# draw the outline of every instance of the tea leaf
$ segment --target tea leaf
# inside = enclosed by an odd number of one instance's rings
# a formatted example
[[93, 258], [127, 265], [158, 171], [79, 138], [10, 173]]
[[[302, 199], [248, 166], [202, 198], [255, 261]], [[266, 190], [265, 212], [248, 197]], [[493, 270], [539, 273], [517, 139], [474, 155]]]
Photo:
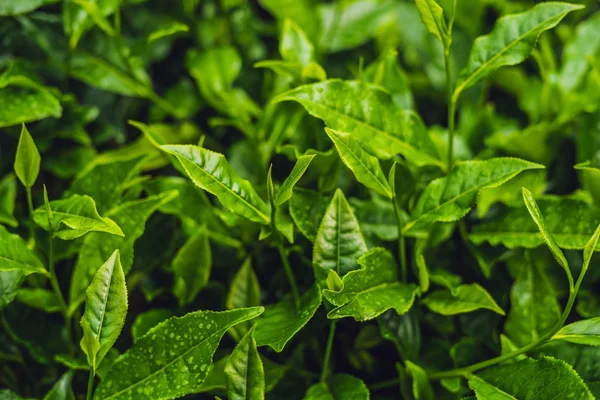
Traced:
[[382, 159], [388, 159], [399, 153], [417, 165], [436, 165], [442, 167], [443, 163], [438, 159], [437, 151], [417, 114], [399, 109], [394, 103], [390, 95], [376, 86], [357, 81], [328, 80], [324, 82], [302, 86], [277, 96], [272, 102], [293, 101], [299, 102], [311, 115], [324, 121], [326, 125], [332, 129], [348, 133], [368, 152]]
[[23, 123], [14, 164], [14, 170], [22, 185], [29, 188], [33, 186], [39, 174], [41, 158], [37, 148], [32, 137], [24, 124]]
[[590, 54], [596, 54], [600, 48], [598, 39], [600, 38], [600, 30], [598, 27], [600, 23], [600, 13], [595, 13], [594, 15], [577, 25], [574, 33], [570, 37], [564, 48], [562, 56], [563, 62], [558, 77], [560, 86], [566, 91], [570, 91], [574, 89], [583, 81], [590, 66], [587, 57]]
[[430, 223], [438, 221], [449, 222], [459, 220], [469, 211], [476, 201], [478, 192], [483, 188], [498, 186], [526, 170], [544, 168], [541, 165], [514, 158], [497, 158], [483, 161], [471, 161], [457, 162], [447, 177], [439, 178], [429, 184], [419, 199], [411, 216], [412, 220], [405, 225], [403, 232], [410, 235], [423, 236], [419, 231], [427, 228]]
[[300, 26], [290, 19], [285, 19], [283, 26], [279, 47], [279, 51], [283, 59], [288, 62], [297, 63], [304, 66], [309, 64], [313, 61], [314, 53], [314, 47]]
[[109, 259], [99, 268], [86, 292], [86, 303], [85, 312], [81, 320], [81, 325], [83, 329], [83, 338], [80, 343], [82, 350], [86, 353], [89, 366], [95, 371], [119, 336], [124, 324], [128, 306], [128, 299], [125, 278], [119, 255], [119, 251], [115, 250]]
[[150, 329], [174, 315], [169, 309], [154, 308], [139, 314], [134, 321], [131, 330], [133, 341], [135, 342], [145, 335]]
[[233, 212], [252, 221], [267, 225], [270, 221], [268, 207], [255, 191], [250, 182], [239, 177], [226, 160], [223, 155], [200, 147], [188, 145], [167, 145], [160, 147], [165, 151], [176, 156], [178, 160], [185, 169], [191, 180], [199, 187], [217, 196], [223, 205]]
[[[73, 195], [67, 199], [50, 201], [53, 216], [52, 221], [52, 227], [55, 231], [56, 236], [64, 240], [71, 240], [82, 236], [89, 232], [104, 232], [119, 236], [125, 236], [120, 227], [110, 218], [99, 216], [94, 199], [86, 195]], [[40, 207], [34, 211], [34, 221], [45, 230], [50, 230], [46, 208]]]
[[170, 318], [153, 328], [118, 359], [104, 378], [95, 392], [95, 399], [124, 399], [133, 396], [139, 399], [162, 399], [179, 397], [192, 392], [199, 387], [206, 376], [214, 354], [222, 337], [228, 329], [242, 322], [253, 319], [263, 312], [262, 306], [221, 312], [201, 311], [189, 313], [179, 318]]
[[504, 311], [500, 308], [488, 292], [478, 284], [475, 283], [471, 284], [465, 284], [461, 285], [454, 290], [439, 290], [435, 291], [426, 297], [422, 303], [428, 307], [432, 311], [446, 316], [467, 313], [480, 309], [489, 309], [500, 315], [505, 315]]
[[414, 109], [414, 99], [409, 84], [408, 78], [405, 73], [399, 65], [397, 60], [398, 54], [396, 50], [391, 49], [382, 53], [380, 58], [368, 66], [365, 70], [362, 78], [373, 84], [378, 85], [384, 88], [390, 93], [395, 104], [402, 109]]
[[347, 317], [352, 317], [358, 321], [364, 321], [372, 319], [393, 307], [399, 315], [407, 312], [412, 305], [418, 290], [416, 285], [397, 282], [397, 267], [391, 254], [383, 248], [374, 248], [359, 258], [358, 263], [362, 268], [348, 272], [343, 278], [343, 288], [339, 291], [334, 291], [327, 289], [323, 290], [323, 294], [327, 300], [337, 307], [328, 313], [328, 318], [333, 319]]
[[265, 374], [260, 356], [257, 350], [255, 340], [252, 336], [253, 332], [251, 329], [237, 345], [228, 359], [224, 370], [226, 377], [228, 398], [232, 400], [257, 400], [264, 399], [265, 387]]
[[562, 340], [573, 343], [596, 346], [600, 346], [600, 318], [592, 318], [575, 322], [565, 326], [558, 331], [551, 339], [554, 340]]
[[48, 274], [42, 263], [32, 250], [28, 249], [26, 242], [18, 235], [10, 233], [2, 226], [0, 226], [0, 272], [19, 270], [25, 276], [35, 273]]
[[358, 223], [342, 191], [338, 189], [335, 194], [321, 222], [315, 241], [313, 249], [313, 267], [316, 280], [321, 288], [326, 288], [325, 282], [328, 270], [333, 269], [341, 277], [358, 267], [357, 259], [368, 250], [362, 235]]
[[422, 400], [434, 400], [434, 393], [428, 381], [426, 372], [422, 368], [415, 364], [410, 361], [406, 361], [406, 370], [408, 374], [412, 377], [412, 392], [415, 399]]
[[252, 267], [251, 260], [249, 257], [242, 265], [233, 278], [227, 298], [226, 305], [228, 309], [232, 309], [258, 306], [261, 304], [260, 297], [260, 288], [258, 279]]
[[55, 293], [46, 289], [40, 288], [20, 288], [17, 293], [17, 301], [18, 301], [31, 307], [39, 309], [49, 313], [52, 313], [61, 311], [62, 307]]
[[574, 4], [555, 2], [543, 2], [522, 13], [507, 16], [498, 20], [492, 32], [476, 39], [471, 50], [467, 64], [459, 76], [454, 95], [455, 99], [461, 92], [485, 78], [502, 66], [519, 64], [527, 58], [533, 49], [541, 33], [554, 27], [570, 12], [583, 8], [583, 6]]
[[0, 16], [11, 16], [28, 13], [36, 9], [45, 5], [57, 2], [57, 0], [7, 0], [0, 3]]
[[421, 19], [429, 32], [435, 36], [446, 48], [448, 45], [451, 40], [450, 33], [444, 17], [444, 10], [437, 4], [436, 0], [416, 0], [416, 5], [420, 15]]
[[344, 164], [353, 172], [357, 180], [369, 188], [391, 199], [392, 195], [391, 189], [386, 178], [381, 169], [378, 159], [364, 151], [358, 143], [347, 133], [325, 128], [326, 133], [333, 142]]
[[474, 375], [468, 382], [469, 387], [474, 391], [478, 398], [484, 399], [507, 400], [517, 400], [514, 396], [510, 395], [496, 387], [488, 383], [482, 379]]
[[295, 185], [302, 177], [313, 159], [316, 155], [305, 155], [298, 158], [292, 170], [287, 178], [285, 179], [280, 188], [279, 188], [275, 197], [275, 204], [279, 206], [284, 203], [292, 197], [293, 190]]
[[370, 399], [369, 390], [363, 381], [351, 375], [345, 374], [336, 374], [327, 379], [327, 381], [315, 384], [309, 388], [305, 395], [304, 400], [341, 400], [345, 399], [366, 400]]
[[314, 243], [322, 220], [329, 206], [331, 199], [317, 192], [300, 188], [296, 188], [293, 192], [290, 202], [290, 213], [295, 225], [302, 234], [308, 239]]
[[73, 371], [68, 371], [57, 381], [48, 393], [44, 396], [44, 400], [75, 400], [75, 396], [72, 389], [71, 384], [73, 376]]
[[321, 304], [322, 298], [318, 286], [314, 285], [301, 296], [299, 307], [297, 309], [292, 298], [288, 298], [274, 305], [267, 307], [262, 317], [256, 320], [256, 327], [253, 335], [258, 346], [262, 346], [267, 345], [277, 352], [281, 352], [285, 346], [292, 338], [312, 317]]
[[14, 228], [18, 227], [18, 222], [14, 215], [15, 203], [17, 195], [17, 186], [15, 176], [14, 174], [8, 174], [0, 180], [0, 224], [4, 224]]
[[180, 248], [173, 260], [173, 268], [175, 275], [174, 293], [182, 306], [192, 303], [202, 288], [207, 284], [210, 277], [212, 262], [212, 255], [207, 232], [206, 227], [203, 226]]

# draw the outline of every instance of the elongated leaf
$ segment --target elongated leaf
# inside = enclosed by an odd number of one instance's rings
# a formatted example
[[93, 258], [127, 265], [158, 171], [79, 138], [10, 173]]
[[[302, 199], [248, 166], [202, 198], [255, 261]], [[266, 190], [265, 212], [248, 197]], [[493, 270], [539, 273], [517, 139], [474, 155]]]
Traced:
[[543, 238], [554, 257], [558, 263], [566, 272], [570, 287], [573, 288], [573, 278], [567, 260], [549, 230], [545, 220], [531, 192], [525, 188], [523, 188], [523, 196], [525, 204], [533, 220], [537, 226]]
[[150, 329], [169, 318], [173, 316], [173, 312], [168, 309], [155, 308], [138, 314], [133, 323], [131, 330], [133, 341], [135, 342], [146, 334]]
[[99, 400], [108, 399], [126, 399], [134, 397], [140, 400], [154, 400], [180, 397], [196, 390], [206, 377], [214, 353], [222, 337], [228, 329], [237, 324], [255, 318], [263, 312], [263, 307], [255, 307], [222, 312], [200, 311], [189, 313], [180, 318], [171, 318], [153, 328], [114, 363], [111, 369], [103, 379], [95, 393], [95, 398]]
[[596, 346], [600, 346], [600, 317], [594, 318], [579, 321], [565, 326], [558, 331], [552, 338], [552, 340], [564, 340], [573, 343]]
[[313, 45], [298, 24], [292, 20], [286, 19], [284, 22], [279, 47], [279, 51], [283, 59], [286, 61], [294, 63], [298, 63], [303, 66], [309, 64], [313, 61], [314, 53], [314, 47]]
[[450, 33], [444, 17], [444, 11], [435, 0], [416, 0], [416, 5], [420, 15], [421, 19], [429, 32], [435, 36], [446, 48], [451, 40]]
[[92, 232], [85, 237], [72, 276], [70, 290], [70, 312], [74, 311], [84, 299], [84, 295], [96, 271], [97, 265], [102, 265], [110, 256], [115, 249], [120, 250], [120, 257], [125, 275], [129, 272], [133, 264], [134, 243], [144, 232], [146, 220], [160, 207], [177, 197], [177, 192], [170, 191], [154, 196], [150, 196], [144, 199], [124, 203], [107, 213], [122, 227], [125, 237], [110, 235], [100, 232]]
[[303, 175], [307, 169], [313, 159], [316, 155], [305, 155], [298, 158], [292, 170], [289, 175], [282, 184], [280, 188], [279, 188], [275, 197], [275, 204], [280, 205], [284, 203], [292, 197], [294, 187]]
[[384, 248], [374, 248], [359, 258], [358, 262], [361, 268], [347, 273], [342, 279], [343, 287], [341, 291], [334, 291], [327, 289], [323, 290], [323, 294], [327, 300], [337, 307], [328, 313], [328, 318], [333, 319], [347, 317], [352, 317], [358, 321], [364, 321], [372, 319], [393, 307], [399, 315], [406, 313], [412, 305], [418, 290], [416, 285], [397, 282], [397, 267], [391, 254]]
[[372, 156], [362, 149], [359, 143], [355, 140], [347, 133], [325, 128], [327, 134], [333, 142], [343, 162], [354, 174], [358, 181], [367, 187], [391, 199], [392, 197], [392, 192], [389, 184], [381, 169], [378, 159]]
[[363, 381], [351, 375], [345, 374], [335, 374], [323, 382], [315, 384], [309, 388], [305, 395], [304, 400], [343, 400], [347, 399], [360, 400], [368, 400], [370, 397], [369, 390]]
[[49, 313], [59, 312], [63, 309], [55, 293], [49, 290], [41, 288], [20, 288], [17, 293], [17, 301], [18, 301], [31, 307], [39, 309]]
[[554, 27], [570, 12], [584, 8], [580, 5], [556, 2], [543, 2], [523, 13], [512, 15], [499, 19], [491, 33], [477, 38], [471, 50], [466, 67], [460, 73], [455, 92], [455, 98], [463, 91], [485, 78], [502, 66], [519, 64], [527, 58], [533, 49], [541, 33]]
[[18, 226], [18, 221], [14, 217], [14, 213], [17, 190], [15, 175], [9, 174], [0, 179], [0, 224], [5, 224], [13, 228]]
[[118, 338], [124, 325], [128, 306], [128, 299], [125, 278], [119, 256], [119, 251], [115, 250], [109, 259], [99, 268], [86, 292], [86, 305], [85, 312], [81, 320], [81, 325], [83, 329], [83, 338], [80, 343], [82, 350], [86, 353], [89, 365], [95, 371]]
[[73, 376], [73, 371], [68, 371], [56, 382], [48, 393], [44, 396], [43, 400], [75, 400], [75, 396], [72, 389], [71, 385]]
[[448, 176], [434, 180], [429, 184], [420, 198], [411, 216], [412, 221], [405, 225], [403, 232], [410, 235], [423, 236], [420, 232], [430, 224], [437, 221], [449, 222], [461, 219], [474, 205], [480, 190], [487, 187], [495, 187], [509, 180], [521, 172], [527, 170], [544, 168], [542, 165], [528, 162], [523, 160], [511, 158], [496, 158], [483, 161], [468, 161], [456, 163]]
[[505, 326], [505, 332], [517, 346], [525, 346], [545, 334], [554, 326], [560, 317], [561, 310], [556, 294], [546, 274], [538, 264], [540, 261], [528, 256], [526, 260], [522, 260], [516, 264], [520, 269], [510, 294], [511, 306]]
[[254, 337], [258, 346], [262, 346], [267, 345], [277, 352], [281, 352], [289, 341], [313, 316], [322, 301], [321, 293], [317, 285], [313, 285], [310, 289], [301, 296], [300, 305], [297, 310], [292, 298], [288, 298], [274, 305], [267, 307], [263, 316], [257, 320], [254, 333]]
[[36, 9], [45, 5], [57, 2], [57, 0], [5, 0], [0, 3], [0, 16], [10, 16], [22, 14], [30, 12]]
[[[588, 240], [593, 234], [596, 227], [600, 222], [600, 210], [586, 202], [576, 198], [553, 196], [543, 196], [536, 200], [541, 213], [544, 217], [548, 230], [560, 248], [568, 249], [583, 249]], [[501, 244], [509, 248], [515, 248], [519, 247], [532, 248], [545, 244], [544, 239], [525, 205], [521, 204], [517, 206], [512, 206], [504, 209], [480, 225], [474, 227], [473, 231], [469, 236], [470, 240], [477, 244], [487, 242], [493, 245]]]
[[295, 225], [302, 234], [308, 239], [314, 243], [322, 220], [329, 206], [331, 199], [315, 191], [299, 188], [294, 190], [293, 195], [290, 201], [290, 213]]
[[390, 49], [381, 54], [380, 58], [371, 64], [366, 68], [362, 77], [371, 83], [378, 85], [386, 89], [390, 94], [395, 104], [402, 109], [414, 109], [414, 100], [413, 95], [410, 89], [408, 78], [398, 63], [398, 54], [396, 50]]
[[510, 395], [496, 387], [488, 383], [482, 379], [476, 376], [470, 378], [468, 382], [469, 387], [474, 391], [478, 399], [487, 400], [517, 400], [514, 396]]
[[29, 187], [33, 186], [39, 174], [41, 158], [33, 139], [23, 123], [14, 164], [14, 169], [17, 176], [21, 182], [25, 187]]
[[262, 400], [265, 396], [265, 374], [262, 362], [256, 346], [255, 340], [252, 336], [252, 331], [251, 329], [237, 345], [228, 359], [224, 369], [227, 385], [227, 395], [229, 400]]
[[[82, 236], [89, 232], [104, 232], [119, 236], [125, 236], [120, 227], [110, 218], [100, 216], [97, 211], [95, 203], [93, 199], [86, 195], [73, 195], [67, 199], [50, 201], [53, 216], [52, 221], [52, 227], [55, 231], [56, 236], [64, 240], [71, 240]], [[47, 211], [45, 207], [40, 207], [34, 211], [34, 221], [45, 230], [49, 230]]]
[[594, 398], [585, 384], [571, 366], [562, 361], [549, 357], [542, 356], [539, 360], [528, 358], [514, 363], [502, 364], [485, 370], [477, 374], [478, 377], [507, 394], [519, 400], [552, 400], [560, 398], [566, 398], [574, 400], [590, 400]]
[[0, 226], [0, 272], [19, 270], [24, 276], [34, 273], [48, 274], [42, 263], [32, 250], [28, 248], [26, 242], [18, 235], [10, 233], [2, 226]]
[[382, 159], [388, 159], [399, 153], [417, 165], [437, 165], [443, 168], [443, 164], [438, 158], [437, 150], [418, 116], [414, 112], [401, 110], [394, 103], [390, 95], [376, 86], [358, 81], [327, 80], [325, 82], [302, 86], [277, 96], [272, 102], [289, 101], [297, 101], [313, 116], [323, 120], [328, 127], [348, 133], [364, 147], [366, 151]]
[[233, 278], [227, 298], [226, 305], [228, 309], [232, 309], [258, 306], [261, 304], [260, 299], [260, 288], [258, 279], [252, 267], [251, 260], [249, 257], [242, 265]]
[[176, 156], [192, 181], [201, 188], [217, 196], [223, 205], [231, 211], [252, 221], [267, 225], [270, 220], [268, 207], [255, 191], [250, 182], [239, 177], [226, 160], [223, 155], [197, 146], [187, 145], [167, 145], [160, 147], [165, 151]]
[[175, 275], [175, 281], [174, 292], [181, 305], [186, 305], [192, 303], [200, 291], [208, 282], [210, 275], [212, 263], [212, 255], [207, 232], [206, 227], [201, 227], [197, 233], [189, 239], [177, 253], [173, 261], [173, 268]]
[[0, 127], [6, 127], [23, 123], [36, 121], [51, 117], [56, 118], [60, 118], [62, 114], [62, 108], [59, 101], [53, 94], [46, 90], [34, 90], [30, 88], [22, 88], [13, 85], [0, 88]]
[[600, 49], [600, 13], [596, 12], [595, 14], [578, 24], [573, 35], [569, 39], [565, 46], [562, 54], [563, 62], [559, 74], [559, 82], [562, 88], [567, 92], [572, 90], [578, 86], [584, 79], [586, 74], [590, 67], [590, 63], [587, 57], [592, 54], [597, 54]]
[[478, 284], [474, 283], [472, 284], [464, 284], [452, 291], [446, 290], [441, 290], [435, 291], [423, 300], [423, 304], [433, 311], [446, 316], [471, 312], [482, 308], [491, 310], [501, 315], [505, 315], [504, 311], [500, 308], [488, 292]]
[[321, 288], [326, 288], [325, 282], [328, 270], [333, 269], [341, 277], [358, 267], [357, 261], [360, 256], [368, 250], [357, 221], [342, 191], [338, 189], [335, 194], [321, 222], [315, 241], [313, 249], [313, 269], [318, 283]]

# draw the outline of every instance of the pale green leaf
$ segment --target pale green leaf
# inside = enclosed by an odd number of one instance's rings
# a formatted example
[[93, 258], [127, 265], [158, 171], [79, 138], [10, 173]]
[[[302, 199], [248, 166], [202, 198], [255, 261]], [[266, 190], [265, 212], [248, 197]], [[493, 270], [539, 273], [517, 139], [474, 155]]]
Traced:
[[176, 156], [192, 181], [201, 188], [217, 196], [223, 205], [233, 212], [252, 221], [266, 225], [270, 223], [269, 209], [253, 188], [250, 182], [239, 177], [227, 161], [223, 155], [197, 146], [189, 145], [167, 145], [160, 147], [165, 151]]
[[14, 165], [14, 171], [21, 182], [24, 186], [29, 188], [33, 186], [39, 174], [41, 158], [37, 148], [32, 137], [24, 124], [22, 124], [22, 128], [17, 149]]
[[51, 221], [51, 228], [48, 224], [48, 216], [46, 207], [40, 207], [34, 211], [34, 219], [37, 224], [46, 230], [54, 229], [56, 236], [64, 240], [71, 240], [82, 236], [89, 232], [104, 232], [119, 236], [125, 236], [120, 227], [110, 218], [100, 216], [96, 208], [95, 201], [90, 197], [84, 194], [83, 196], [75, 194], [68, 198], [63, 200], [55, 200], [50, 202], [53, 217]]
[[377, 317], [390, 308], [394, 308], [399, 315], [406, 313], [411, 308], [418, 290], [416, 285], [402, 283], [397, 281], [398, 268], [390, 252], [382, 248], [374, 248], [359, 258], [358, 263], [362, 268], [348, 272], [342, 279], [343, 287], [341, 291], [334, 291], [327, 289], [323, 290], [323, 294], [327, 300], [337, 307], [330, 311], [327, 316], [331, 319], [351, 317], [358, 321], [366, 321]]
[[499, 19], [491, 33], [477, 38], [472, 47], [466, 67], [460, 72], [454, 96], [456, 99], [460, 93], [488, 76], [500, 67], [519, 64], [527, 58], [533, 49], [541, 33], [554, 27], [569, 13], [584, 8], [581, 5], [557, 2], [542, 2], [525, 12], [519, 14], [509, 15]]
[[229, 400], [261, 400], [265, 398], [265, 373], [261, 359], [257, 349], [256, 342], [252, 335], [254, 331], [250, 330], [237, 345], [229, 357], [225, 366], [224, 371], [226, 377], [227, 395]]
[[322, 301], [321, 293], [317, 285], [313, 285], [310, 289], [301, 296], [299, 307], [297, 309], [292, 298], [289, 297], [274, 305], [267, 307], [263, 316], [256, 321], [256, 327], [254, 333], [254, 337], [258, 346], [263, 346], [267, 345], [277, 352], [281, 352], [285, 346], [293, 337], [313, 316]]
[[[84, 331], [84, 338], [80, 343], [82, 350], [86, 353], [89, 366], [95, 371], [118, 338], [124, 325], [128, 306], [128, 298], [125, 277], [119, 256], [119, 251], [115, 250], [109, 259], [99, 268], [86, 292], [86, 307], [81, 321], [81, 325]], [[93, 343], [90, 347], [89, 342]]]
[[413, 95], [411, 91], [408, 78], [398, 63], [398, 54], [396, 50], [389, 48], [386, 52], [382, 52], [380, 58], [368, 66], [361, 77], [371, 83], [382, 87], [390, 93], [395, 104], [402, 109], [414, 109], [414, 103]]
[[367, 153], [356, 140], [354, 140], [350, 134], [343, 132], [325, 128], [326, 133], [333, 142], [337, 150], [340, 157], [344, 163], [354, 174], [358, 181], [367, 187], [391, 199], [392, 193], [390, 186], [381, 168], [377, 158]]
[[419, 116], [411, 111], [406, 111], [397, 107], [389, 93], [376, 86], [361, 81], [344, 81], [334, 79], [319, 83], [304, 85], [276, 97], [272, 102], [291, 101], [299, 102], [312, 116], [323, 120], [329, 128], [349, 133], [368, 152], [382, 159], [388, 159], [400, 153], [417, 165], [430, 165], [445, 166], [438, 158], [438, 153]]
[[17, 195], [17, 186], [15, 176], [14, 174], [8, 174], [0, 180], [0, 224], [4, 224], [14, 228], [18, 226], [18, 222], [14, 217], [15, 202]]
[[432, 34], [446, 47], [448, 47], [451, 40], [451, 34], [449, 31], [444, 15], [444, 11], [435, 0], [415, 0], [421, 19], [428, 31]]
[[0, 226], [0, 272], [19, 270], [24, 276], [34, 273], [48, 274], [40, 260], [32, 250], [28, 248], [27, 243], [18, 235], [10, 233], [2, 226]]
[[325, 282], [328, 270], [333, 269], [341, 277], [358, 267], [357, 259], [368, 250], [356, 219], [342, 191], [338, 189], [335, 194], [321, 222], [315, 241], [313, 249], [313, 267], [316, 279], [321, 288], [326, 288]]
[[345, 374], [335, 374], [329, 378], [324, 382], [314, 384], [309, 388], [304, 397], [304, 400], [369, 400], [370, 396], [369, 391], [367, 387], [362, 380], [351, 375]]
[[200, 291], [209, 281], [212, 264], [212, 255], [209, 243], [208, 233], [206, 227], [202, 226], [194, 236], [190, 237], [182, 247], [176, 253], [172, 263], [175, 281], [174, 288], [174, 293], [182, 306], [192, 303]]
[[507, 394], [519, 400], [555, 400], [561, 398], [573, 400], [590, 400], [594, 399], [588, 388], [572, 367], [563, 361], [543, 356], [536, 360], [529, 358], [514, 363], [502, 364], [489, 368], [477, 373], [478, 377]]
[[71, 2], [76, 4], [82, 7], [91, 18], [94, 23], [109, 36], [115, 36], [116, 32], [111, 25], [104, 15], [103, 11], [100, 7], [98, 2], [94, 0], [70, 0]]
[[501, 315], [505, 315], [504, 311], [501, 309], [489, 293], [482, 287], [478, 284], [475, 283], [471, 284], [465, 284], [461, 285], [454, 290], [441, 290], [435, 291], [426, 297], [422, 303], [434, 312], [444, 315], [449, 316], [458, 314], [471, 312], [480, 309], [489, 309]]
[[284, 203], [292, 197], [294, 187], [301, 178], [307, 169], [313, 159], [316, 155], [303, 155], [298, 158], [292, 170], [288, 176], [284, 181], [278, 190], [275, 199], [275, 204], [279, 206]]
[[449, 222], [456, 221], [465, 216], [475, 203], [480, 190], [487, 187], [495, 187], [509, 180], [525, 170], [545, 168], [541, 165], [514, 158], [495, 158], [483, 161], [464, 161], [456, 163], [448, 176], [436, 179], [429, 184], [419, 199], [411, 216], [412, 220], [405, 225], [403, 230], [404, 234], [423, 236], [421, 232], [434, 222]]
[[184, 33], [189, 31], [189, 26], [181, 22], [177, 21], [170, 21], [165, 21], [165, 25], [160, 27], [152, 32], [148, 37], [147, 40], [150, 43], [154, 42], [154, 41], [180, 33]]
[[600, 317], [588, 319], [575, 322], [565, 326], [558, 331], [551, 339], [554, 340], [562, 340], [574, 343], [595, 346], [600, 346]]
[[315, 39], [319, 30], [319, 20], [313, 0], [259, 0], [258, 3], [276, 18], [281, 23], [288, 19], [294, 21], [305, 30], [307, 36], [313, 40]]
[[510, 395], [496, 387], [488, 383], [482, 379], [476, 376], [474, 376], [468, 380], [468, 384], [470, 388], [474, 391], [476, 395], [478, 400], [517, 400], [514, 396]]
[[75, 400], [75, 396], [71, 387], [73, 375], [73, 371], [67, 371], [53, 386], [48, 393], [44, 396], [43, 400]]
[[214, 353], [227, 330], [239, 323], [255, 318], [263, 312], [262, 306], [221, 312], [205, 311], [191, 312], [180, 318], [174, 317], [159, 324], [141, 338], [115, 362], [96, 390], [94, 398], [98, 400], [111, 399], [122, 399], [151, 400], [175, 398], [194, 392], [205, 379]]

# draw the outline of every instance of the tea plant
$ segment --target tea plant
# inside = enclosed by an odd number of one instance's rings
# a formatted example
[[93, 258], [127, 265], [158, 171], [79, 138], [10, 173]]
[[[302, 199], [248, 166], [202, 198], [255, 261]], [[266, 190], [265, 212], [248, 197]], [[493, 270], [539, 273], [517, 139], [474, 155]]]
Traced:
[[149, 399], [198, 398], [342, 400], [351, 399], [517, 399], [522, 400], [593, 399], [600, 395], [600, 260], [593, 254], [600, 249], [600, 15], [597, 1], [548, 2], [493, 0], [258, 0], [0, 0], [0, 386], [0, 399]]

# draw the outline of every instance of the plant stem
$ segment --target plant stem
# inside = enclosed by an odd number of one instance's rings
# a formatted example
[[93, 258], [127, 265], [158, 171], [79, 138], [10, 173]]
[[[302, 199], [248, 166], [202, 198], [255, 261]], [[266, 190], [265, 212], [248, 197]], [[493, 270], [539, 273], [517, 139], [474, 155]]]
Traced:
[[30, 220], [30, 241], [31, 239], [35, 240], [34, 222], [34, 218], [33, 216], [34, 212], [32, 198], [31, 187], [25, 186], [26, 191], [28, 208]]
[[68, 341], [70, 346], [72, 343], [72, 339], [70, 319], [68, 313], [68, 308], [61, 290], [60, 287], [55, 270], [53, 238], [54, 233], [52, 229], [49, 234], [49, 251], [48, 260], [51, 285], [59, 301], [63, 314], [65, 320], [65, 324], [67, 336]]
[[402, 232], [404, 225], [402, 219], [401, 211], [398, 207], [395, 196], [392, 200], [397, 221], [398, 229], [398, 245], [399, 257], [401, 268], [400, 274], [402, 282], [407, 282], [407, 272], [406, 249], [406, 242], [405, 237]]
[[93, 391], [94, 381], [95, 372], [93, 368], [90, 368], [90, 372], [88, 380], [88, 386], [87, 391], [86, 400], [92, 400]]
[[447, 166], [448, 172], [452, 169], [453, 161], [454, 134], [455, 126], [455, 116], [456, 100], [453, 95], [454, 88], [453, 87], [451, 69], [450, 46], [444, 51], [444, 60], [446, 76], [447, 86], [448, 120], [448, 147]]
[[[294, 275], [284, 250], [281, 240], [278, 240], [278, 245], [277, 245], [280, 256], [282, 260], [285, 272], [286, 272], [287, 278], [291, 287], [292, 293], [297, 310], [300, 306], [300, 298], [295, 279]], [[275, 234], [279, 234], [276, 231]]]
[[369, 385], [369, 389], [372, 391], [382, 389], [399, 385], [400, 382], [398, 378], [394, 378], [396, 379], [392, 379], [385, 381], [384, 381], [371, 385]]
[[321, 377], [319, 382], [323, 382], [327, 379], [329, 372], [329, 367], [332, 350], [333, 343], [335, 334], [336, 322], [338, 321], [332, 320], [330, 326], [327, 344], [324, 358]]

